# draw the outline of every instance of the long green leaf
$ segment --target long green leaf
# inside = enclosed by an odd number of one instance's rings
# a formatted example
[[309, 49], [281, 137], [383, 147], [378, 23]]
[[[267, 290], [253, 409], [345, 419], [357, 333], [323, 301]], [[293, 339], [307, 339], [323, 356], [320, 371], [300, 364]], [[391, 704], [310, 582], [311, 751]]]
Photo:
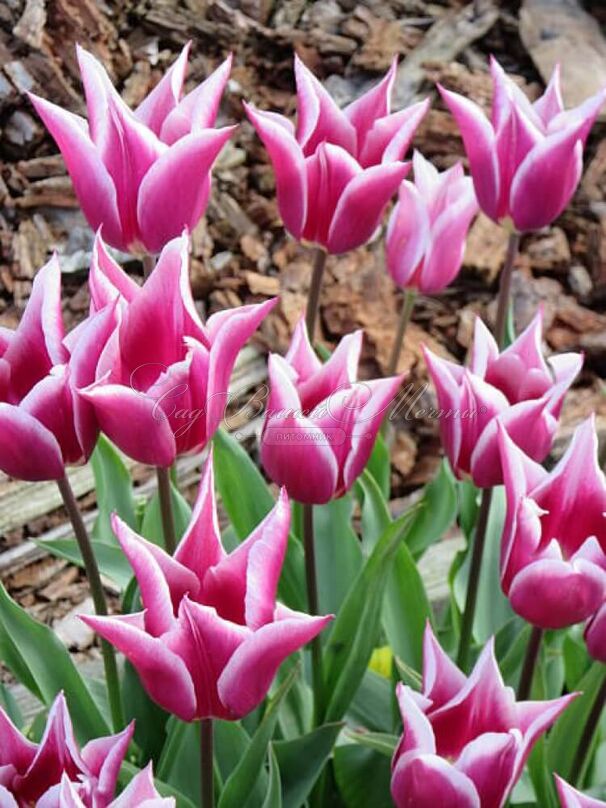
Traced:
[[282, 799], [280, 771], [275, 752], [272, 744], [270, 744], [268, 753], [269, 763], [269, 768], [268, 787], [266, 795], [261, 808], [282, 808], [283, 804]]
[[309, 733], [293, 740], [285, 741], [275, 741], [273, 745], [279, 766], [282, 783], [282, 796], [284, 808], [298, 808], [305, 803], [326, 763], [342, 726], [339, 722], [320, 726]]
[[340, 793], [347, 808], [394, 808], [390, 795], [390, 781], [391, 773], [390, 760], [378, 751], [353, 744], [348, 744], [336, 747], [334, 765], [336, 778]]
[[351, 495], [346, 495], [336, 500], [313, 508], [314, 538], [319, 596], [319, 613], [337, 613], [363, 563], [362, 552], [360, 542], [351, 524], [352, 520], [353, 503]]
[[110, 517], [113, 512], [117, 512], [122, 519], [133, 528], [137, 528], [136, 513], [136, 506], [130, 474], [118, 451], [106, 437], [101, 434], [91, 458], [91, 464], [95, 482], [95, 491], [99, 513], [92, 532], [92, 537], [97, 540], [116, 543], [110, 524]]
[[[122, 592], [126, 589], [133, 575], [131, 567], [117, 541], [113, 544], [108, 541], [91, 539], [91, 543], [101, 574], [115, 583]], [[76, 539], [65, 538], [67, 539], [58, 539], [37, 541], [38, 546], [53, 555], [67, 560], [80, 567], [84, 566]]]

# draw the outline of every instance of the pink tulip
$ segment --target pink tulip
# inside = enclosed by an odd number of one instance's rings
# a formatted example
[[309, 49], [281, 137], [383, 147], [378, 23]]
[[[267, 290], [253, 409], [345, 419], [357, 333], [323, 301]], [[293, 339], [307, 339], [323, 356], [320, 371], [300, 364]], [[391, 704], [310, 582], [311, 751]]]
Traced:
[[493, 639], [486, 645], [469, 677], [465, 676], [443, 651], [428, 625], [424, 639], [423, 689], [421, 694], [400, 683], [396, 689], [404, 730], [392, 761], [391, 793], [397, 808], [502, 808], [518, 779], [531, 749], [541, 735], [548, 729], [577, 694], [543, 702], [516, 702], [513, 690], [504, 684], [495, 659]]
[[579, 426], [567, 451], [551, 472], [546, 471], [523, 453], [500, 427], [499, 438], [507, 501], [506, 517], [501, 548], [501, 584], [514, 610], [532, 624], [547, 629], [563, 628], [588, 619], [603, 605], [606, 595], [606, 482], [598, 464], [594, 419], [590, 418]]
[[606, 802], [593, 798], [583, 794], [579, 791], [575, 789], [560, 777], [554, 773], [561, 808], [606, 808]]
[[210, 191], [212, 165], [235, 127], [214, 128], [220, 101], [231, 68], [231, 56], [203, 83], [181, 99], [189, 49], [189, 43], [165, 76], [133, 113], [115, 90], [101, 64], [89, 53], [79, 47], [77, 52], [86, 98], [88, 121], [33, 94], [31, 100], [62, 153], [82, 209], [91, 227], [96, 230], [102, 225], [104, 237], [112, 246], [135, 253], [155, 253], [186, 228], [193, 229], [205, 211]]
[[544, 360], [541, 349], [542, 315], [540, 310], [531, 323], [508, 348], [500, 352], [494, 339], [480, 319], [476, 318], [470, 365], [466, 368], [441, 358], [425, 348], [424, 353], [429, 373], [437, 392], [442, 442], [456, 477], [463, 478], [469, 474], [477, 486], [486, 487], [502, 483], [503, 479], [497, 436], [497, 419], [519, 447], [536, 461], [543, 461], [551, 448], [565, 394], [582, 366], [582, 355], [567, 352]]
[[261, 460], [265, 470], [273, 481], [286, 487], [290, 496], [303, 503], [321, 504], [344, 494], [362, 472], [369, 458], [379, 429], [389, 403], [397, 393], [402, 376], [364, 382], [355, 382], [362, 342], [362, 332], [358, 331], [343, 338], [326, 364], [322, 365], [310, 344], [304, 319], [300, 319], [286, 357], [272, 354], [269, 359], [270, 392], [261, 441]]
[[0, 469], [11, 476], [30, 481], [58, 479], [65, 474], [65, 465], [85, 462], [93, 450], [98, 434], [98, 428], [92, 407], [76, 394], [77, 388], [90, 384], [94, 379], [95, 367], [103, 346], [115, 325], [115, 305], [106, 305], [65, 337], [61, 308], [61, 273], [58, 258], [54, 256], [35, 276], [31, 295], [20, 323], [15, 331], [0, 329]]
[[[164, 798], [157, 792], [153, 780], [151, 762], [147, 767], [135, 776], [121, 794], [117, 798], [107, 805], [107, 808], [176, 808], [176, 802], [174, 798]], [[70, 781], [67, 775], [63, 774], [60, 786], [52, 790], [51, 799], [47, 804], [44, 798], [37, 804], [37, 808], [104, 808], [105, 803], [91, 803], [87, 797], [82, 795], [80, 784]], [[0, 806], [4, 807], [0, 801]], [[6, 807], [11, 808], [11, 804]]]
[[606, 664], [606, 595], [605, 600], [590, 621], [585, 630], [585, 640], [589, 654], [594, 659]]
[[211, 717], [234, 720], [245, 716], [264, 699], [277, 670], [286, 657], [311, 640], [325, 627], [332, 617], [311, 617], [276, 603], [276, 592], [288, 541], [290, 506], [283, 490], [275, 507], [243, 543], [228, 555], [222, 545], [216, 511], [211, 453], [206, 465], [191, 522], [173, 557], [136, 534], [115, 515], [112, 526], [139, 582], [144, 611], [137, 614], [114, 617], [85, 617], [81, 618], [130, 660], [151, 698], [167, 711], [186, 721]]
[[383, 210], [409, 169], [409, 165], [400, 163], [429, 104], [427, 100], [390, 115], [390, 97], [396, 73], [397, 61], [378, 85], [342, 110], [299, 58], [294, 56], [298, 106], [296, 127], [284, 116], [245, 105], [248, 116], [266, 147], [274, 166], [278, 204], [285, 227], [294, 238], [321, 245], [330, 253], [342, 253], [366, 243], [378, 227]]
[[[117, 800], [112, 801], [117, 784], [119, 772], [133, 735], [134, 723], [119, 734], [93, 740], [80, 750], [75, 740], [71, 721], [64, 696], [61, 692], [56, 698], [49, 712], [44, 733], [40, 744], [33, 743], [25, 738], [12, 723], [4, 711], [0, 708], [0, 807], [9, 808], [36, 804], [37, 808], [67, 808], [73, 804], [87, 808], [135, 808], [144, 804], [144, 795], [147, 800], [159, 798], [154, 786], [149, 767], [134, 778], [130, 785]], [[63, 790], [62, 779], [71, 782], [71, 792], [80, 802], [61, 802], [60, 794]], [[145, 808], [169, 808], [175, 804], [173, 800], [145, 803]]]
[[406, 180], [400, 186], [398, 202], [391, 215], [386, 236], [386, 259], [388, 271], [397, 285], [407, 289], [415, 289], [424, 294], [433, 294], [441, 291], [452, 282], [458, 273], [462, 264], [466, 237], [471, 221], [477, 213], [478, 207], [470, 178], [465, 177], [460, 162], [441, 174], [416, 150], [413, 157], [414, 184]]
[[129, 456], [140, 462], [165, 467], [171, 465], [177, 455], [198, 450], [205, 446], [220, 424], [228, 398], [228, 383], [239, 352], [277, 300], [218, 312], [202, 323], [195, 308], [189, 280], [189, 241], [185, 235], [168, 243], [162, 252], [156, 268], [141, 288], [134, 283], [111, 258], [97, 234], [90, 275], [91, 306], [93, 311], [112, 303], [116, 306], [120, 322], [104, 349], [97, 367], [96, 381], [79, 394], [92, 405], [102, 431]]
[[582, 152], [590, 130], [606, 98], [606, 90], [602, 90], [574, 109], [564, 111], [561, 94], [559, 68], [555, 69], [545, 93], [532, 104], [521, 90], [505, 73], [496, 60], [491, 58], [491, 69], [493, 84], [492, 114], [489, 121], [479, 106], [463, 96], [439, 87], [442, 97], [458, 123], [466, 150], [480, 207], [494, 221], [512, 220], [513, 226], [520, 232], [540, 229], [552, 223], [562, 212], [569, 202], [579, 182], [582, 172]]

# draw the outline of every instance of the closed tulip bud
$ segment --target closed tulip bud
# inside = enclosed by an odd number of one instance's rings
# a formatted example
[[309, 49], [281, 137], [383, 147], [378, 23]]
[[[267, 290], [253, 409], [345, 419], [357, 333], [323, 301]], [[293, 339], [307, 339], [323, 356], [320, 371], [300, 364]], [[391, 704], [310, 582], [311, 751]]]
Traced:
[[227, 403], [229, 381], [238, 353], [277, 301], [273, 300], [215, 313], [203, 325], [196, 311], [189, 281], [189, 239], [184, 235], [166, 245], [153, 272], [141, 288], [132, 281], [111, 258], [97, 234], [89, 280], [92, 310], [114, 303], [120, 322], [105, 347], [98, 363], [94, 382], [79, 393], [93, 408], [102, 431], [129, 456], [140, 462], [163, 467], [171, 466], [177, 455], [199, 450], [207, 444], [220, 424]]
[[167, 711], [186, 721], [212, 717], [235, 720], [247, 715], [264, 699], [280, 664], [292, 653], [314, 638], [332, 620], [330, 616], [312, 617], [276, 603], [277, 588], [287, 547], [291, 510], [284, 490], [274, 508], [245, 541], [228, 555], [222, 545], [215, 504], [212, 453], [206, 464], [192, 518], [174, 556], [136, 534], [115, 515], [113, 519], [114, 531], [137, 579], [144, 610], [138, 614], [113, 617], [81, 617], [84, 621], [130, 660], [151, 698]]
[[[606, 482], [597, 461], [597, 440], [592, 417], [577, 428], [571, 443], [564, 455], [552, 471], [548, 472], [525, 455], [514, 443], [503, 428], [499, 426], [499, 440], [507, 502], [506, 518], [501, 548], [500, 570], [502, 587], [514, 610], [531, 624], [546, 629], [559, 629], [587, 620], [603, 605], [606, 594]], [[594, 637], [603, 633], [598, 622]]]
[[30, 481], [58, 479], [64, 476], [66, 465], [83, 463], [90, 457], [98, 435], [98, 427], [92, 406], [79, 398], [78, 388], [89, 384], [95, 379], [95, 368], [104, 346], [116, 324], [115, 305], [108, 305], [93, 314], [65, 337], [61, 309], [61, 272], [57, 257], [53, 257], [35, 276], [31, 295], [17, 330], [0, 329], [0, 469], [11, 476]]
[[269, 361], [270, 392], [261, 439], [261, 461], [266, 472], [273, 481], [286, 487], [290, 496], [302, 503], [321, 504], [344, 494], [362, 472], [370, 456], [377, 434], [390, 402], [397, 393], [402, 376], [362, 382], [355, 381], [362, 342], [362, 332], [358, 331], [343, 338], [328, 361], [323, 365], [316, 355], [309, 341], [305, 323], [302, 318], [297, 325], [287, 357], [271, 354]]
[[502, 808], [519, 778], [532, 747], [578, 693], [545, 702], [527, 701], [516, 702], [514, 691], [504, 684], [495, 659], [493, 639], [486, 645], [469, 677], [465, 676], [443, 651], [428, 625], [424, 636], [423, 688], [420, 694], [400, 682], [396, 691], [403, 724], [403, 732], [392, 761], [391, 791], [396, 807], [402, 808]]
[[417, 290], [424, 294], [433, 294], [441, 291], [452, 282], [461, 268], [467, 234], [470, 224], [478, 209], [471, 179], [464, 176], [460, 162], [441, 174], [418, 151], [413, 155], [414, 183], [405, 180], [400, 187], [398, 201], [390, 218], [386, 236], [386, 261], [388, 270], [395, 283], [402, 288]]
[[439, 87], [442, 97], [458, 123], [464, 143], [479, 204], [484, 213], [496, 222], [511, 220], [514, 228], [521, 232], [537, 230], [551, 224], [564, 210], [576, 189], [582, 173], [582, 152], [590, 130], [606, 98], [606, 90], [602, 90], [574, 109], [564, 110], [561, 94], [559, 66], [555, 69], [545, 93], [532, 104], [518, 86], [506, 75], [496, 59], [491, 58], [493, 90], [492, 113], [489, 121], [479, 106], [463, 96]]
[[442, 443], [454, 472], [458, 478], [471, 477], [476, 486], [488, 487], [502, 483], [503, 479], [497, 436], [497, 420], [501, 423], [515, 443], [534, 460], [542, 462], [551, 448], [565, 394], [582, 366], [582, 355], [573, 353], [556, 355], [544, 360], [541, 347], [543, 312], [539, 311], [531, 323], [508, 348], [500, 352], [494, 339], [480, 319], [476, 318], [470, 365], [465, 367], [439, 357], [426, 348], [424, 353], [429, 373], [437, 392]]
[[184, 228], [192, 230], [204, 213], [210, 193], [212, 165], [235, 127], [214, 128], [220, 101], [231, 68], [231, 56], [200, 85], [181, 98], [189, 49], [189, 43], [163, 78], [135, 111], [130, 110], [115, 89], [101, 64], [89, 53], [79, 47], [77, 53], [85, 92], [88, 120], [30, 93], [31, 100], [62, 153], [82, 210], [92, 228], [103, 227], [103, 236], [111, 246], [138, 254], [159, 252], [167, 242], [181, 234]]
[[245, 105], [248, 116], [266, 147], [274, 166], [278, 205], [285, 227], [294, 238], [322, 246], [330, 253], [342, 253], [366, 243], [378, 227], [384, 209], [410, 168], [401, 161], [428, 106], [427, 100], [395, 113], [390, 113], [390, 98], [397, 67], [396, 59], [386, 76], [378, 85], [342, 110], [303, 63], [295, 56], [295, 72], [297, 87], [297, 128], [284, 116]]
[[559, 776], [554, 773], [561, 808], [606, 808], [606, 802], [593, 798], [582, 793], [574, 788]]

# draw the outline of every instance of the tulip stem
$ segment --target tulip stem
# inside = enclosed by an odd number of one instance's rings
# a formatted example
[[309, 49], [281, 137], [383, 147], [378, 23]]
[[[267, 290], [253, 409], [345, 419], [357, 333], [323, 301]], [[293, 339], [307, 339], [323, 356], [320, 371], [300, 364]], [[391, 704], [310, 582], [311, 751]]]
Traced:
[[[313, 518], [313, 504], [303, 504], [303, 540], [304, 546], [306, 579], [308, 602], [308, 610], [310, 614], [317, 615], [319, 611], [318, 592], [316, 573]], [[323, 681], [321, 643], [320, 637], [316, 636], [311, 642], [312, 672], [312, 679], [314, 695], [314, 710], [316, 724], [321, 720], [323, 707]]]
[[507, 248], [505, 260], [501, 273], [500, 278], [495, 329], [495, 337], [500, 348], [504, 347], [506, 334], [507, 318], [510, 305], [511, 291], [511, 284], [514, 265], [518, 253], [520, 241], [520, 233], [516, 231], [510, 233]]
[[320, 293], [326, 264], [327, 254], [325, 250], [321, 248], [317, 248], [314, 252], [312, 277], [309, 288], [306, 311], [306, 325], [310, 342], [313, 346], [315, 336], [315, 332], [319, 310]]
[[400, 312], [398, 325], [386, 374], [388, 377], [396, 374], [401, 353], [404, 343], [404, 339], [416, 300], [416, 289], [405, 289], [404, 296]]
[[459, 667], [466, 672], [468, 663], [478, 591], [482, 561], [489, 515], [492, 498], [492, 488], [485, 488], [482, 493], [482, 497], [475, 531], [467, 589], [465, 605], [462, 620], [457, 662]]
[[579, 743], [574, 760], [569, 781], [571, 785], [575, 786], [581, 776], [586, 757], [589, 752], [595, 732], [606, 704], [606, 667], [605, 674], [599, 691], [592, 706]]
[[[107, 603], [99, 570], [89, 536], [68, 478], [65, 476], [57, 481], [58, 487], [75, 534], [87, 577], [96, 614], [105, 617], [108, 613]], [[114, 648], [105, 640], [101, 639], [100, 643], [102, 652], [108, 698], [113, 726], [115, 732], [121, 731], [125, 724], [120, 692], [119, 676]]]
[[533, 626], [527, 647], [521, 674], [518, 686], [517, 697], [518, 701], [527, 700], [531, 693], [533, 679], [543, 634], [543, 630], [537, 626]]
[[200, 726], [200, 745], [201, 757], [200, 761], [201, 769], [201, 804], [202, 808], [214, 808], [214, 777], [213, 754], [213, 722], [212, 718], [201, 719]]
[[161, 467], [157, 467], [157, 481], [160, 504], [165, 549], [170, 555], [174, 554], [177, 545], [173, 511], [171, 485], [169, 469]]

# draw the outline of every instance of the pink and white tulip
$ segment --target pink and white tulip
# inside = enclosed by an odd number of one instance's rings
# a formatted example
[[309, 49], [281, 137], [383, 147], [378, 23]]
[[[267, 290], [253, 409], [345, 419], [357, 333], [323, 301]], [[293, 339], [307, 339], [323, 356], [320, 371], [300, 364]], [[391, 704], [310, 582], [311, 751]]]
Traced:
[[273, 300], [215, 313], [203, 324], [196, 310], [189, 281], [189, 241], [186, 235], [167, 243], [154, 270], [141, 288], [111, 259], [97, 234], [89, 280], [92, 311], [114, 303], [120, 321], [104, 349], [97, 367], [95, 383], [80, 391], [81, 397], [93, 407], [102, 431], [129, 456], [140, 462], [165, 467], [172, 464], [177, 455], [199, 450], [206, 445], [220, 424], [227, 403], [229, 381], [238, 353], [277, 301]]
[[501, 427], [499, 437], [507, 502], [506, 516], [501, 549], [501, 585], [515, 611], [531, 624], [546, 629], [563, 628], [589, 619], [603, 606], [606, 596], [606, 481], [597, 461], [597, 439], [592, 417], [578, 427], [567, 451], [552, 471], [548, 472], [524, 454]]
[[470, 365], [465, 367], [439, 357], [425, 347], [424, 354], [430, 376], [436, 389], [440, 414], [440, 427], [442, 442], [454, 473], [459, 478], [470, 476], [478, 487], [487, 487], [502, 483], [503, 479], [497, 435], [497, 422], [501, 423], [515, 443], [534, 460], [542, 462], [551, 448], [565, 394], [582, 366], [582, 355], [573, 353], [555, 355], [545, 360], [542, 351], [542, 313], [540, 310], [531, 323], [508, 348], [500, 352], [494, 339], [480, 319], [476, 318]]
[[592, 658], [606, 664], [606, 596], [601, 606], [592, 618], [586, 627], [584, 636], [588, 652]]
[[521, 232], [540, 229], [552, 223], [562, 212], [569, 202], [581, 178], [583, 149], [592, 126], [606, 99], [606, 90], [602, 90], [574, 109], [564, 110], [560, 88], [560, 72], [557, 66], [546, 90], [533, 104], [505, 73], [496, 60], [491, 58], [493, 88], [492, 113], [489, 121], [479, 106], [463, 96], [439, 87], [443, 99], [457, 121], [466, 150], [479, 204], [484, 213], [496, 222], [510, 220], [514, 228]]
[[113, 86], [104, 68], [91, 54], [79, 47], [77, 52], [86, 98], [88, 120], [30, 93], [31, 100], [62, 153], [84, 215], [94, 231], [103, 226], [103, 236], [111, 246], [137, 254], [159, 252], [167, 242], [181, 234], [184, 228], [193, 229], [205, 211], [210, 191], [212, 165], [235, 127], [214, 128], [221, 98], [231, 68], [231, 56], [200, 85], [182, 98], [189, 48], [189, 43], [163, 78], [135, 111], [130, 110]]
[[469, 225], [479, 209], [471, 179], [464, 176], [462, 165], [458, 163], [441, 174], [416, 150], [413, 156], [414, 183], [405, 180], [400, 186], [398, 202], [391, 215], [386, 236], [386, 258], [387, 268], [395, 283], [402, 288], [417, 290], [425, 295], [438, 293], [451, 283], [461, 268]]
[[115, 515], [112, 526], [138, 580], [144, 611], [136, 614], [112, 617], [81, 617], [84, 621], [130, 660], [152, 700], [184, 721], [213, 717], [234, 720], [245, 716], [263, 700], [282, 661], [320, 633], [330, 620], [331, 616], [308, 616], [276, 603], [277, 587], [287, 547], [291, 510], [284, 490], [273, 510], [235, 550], [227, 555], [222, 545], [216, 510], [211, 454], [207, 462], [189, 526], [173, 557], [135, 533]]
[[495, 659], [493, 639], [486, 645], [469, 677], [465, 676], [443, 651], [428, 625], [424, 639], [423, 688], [421, 694], [400, 683], [396, 691], [403, 723], [403, 734], [393, 756], [391, 790], [397, 808], [502, 808], [519, 778], [534, 744], [548, 729], [577, 694], [543, 702], [528, 701], [516, 702], [514, 691], [504, 684]]
[[369, 458], [379, 429], [389, 404], [398, 391], [402, 376], [357, 383], [356, 378], [362, 342], [362, 332], [358, 331], [343, 338], [328, 361], [323, 366], [310, 344], [304, 318], [297, 325], [286, 358], [272, 353], [269, 359], [270, 392], [261, 439], [261, 461], [268, 476], [277, 484], [285, 486], [290, 496], [300, 502], [319, 505], [344, 494], [362, 472]]
[[56, 698], [49, 712], [43, 737], [39, 744], [33, 743], [24, 737], [10, 720], [4, 711], [0, 708], [0, 807], [5, 808], [18, 808], [35, 804], [39, 808], [140, 808], [170, 808], [176, 804], [172, 799], [163, 800], [154, 788], [150, 766], [138, 774], [118, 798], [114, 799], [119, 773], [133, 735], [134, 723], [118, 734], [93, 740], [80, 749], [75, 739], [71, 721], [64, 696], [61, 692]]
[[330, 253], [343, 253], [367, 242], [378, 227], [384, 208], [409, 170], [409, 165], [401, 162], [430, 103], [426, 100], [396, 113], [390, 113], [390, 98], [397, 67], [395, 58], [389, 71], [378, 85], [342, 110], [302, 61], [295, 55], [295, 73], [297, 88], [297, 127], [284, 116], [245, 105], [248, 116], [266, 147], [274, 166], [278, 206], [286, 229], [296, 239], [320, 245]]
[[53, 257], [35, 276], [30, 298], [17, 329], [0, 328], [0, 470], [14, 477], [31, 481], [58, 479], [64, 476], [66, 465], [86, 462], [93, 449], [98, 435], [98, 429], [92, 406], [77, 396], [77, 389], [93, 382], [97, 362], [105, 343], [115, 326], [116, 318], [115, 306], [109, 304], [92, 315], [66, 337], [61, 309], [61, 272], [57, 256]]
[[554, 774], [561, 808], [606, 808], [606, 802], [588, 796], [577, 790], [556, 774]]

